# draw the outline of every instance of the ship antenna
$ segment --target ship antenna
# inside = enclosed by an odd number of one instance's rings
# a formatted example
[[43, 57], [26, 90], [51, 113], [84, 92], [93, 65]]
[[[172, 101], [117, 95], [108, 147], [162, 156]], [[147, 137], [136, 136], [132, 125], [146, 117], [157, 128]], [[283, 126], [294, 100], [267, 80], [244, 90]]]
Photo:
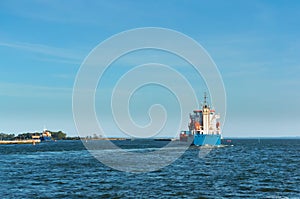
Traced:
[[204, 106], [207, 106], [207, 94], [208, 93], [204, 92]]

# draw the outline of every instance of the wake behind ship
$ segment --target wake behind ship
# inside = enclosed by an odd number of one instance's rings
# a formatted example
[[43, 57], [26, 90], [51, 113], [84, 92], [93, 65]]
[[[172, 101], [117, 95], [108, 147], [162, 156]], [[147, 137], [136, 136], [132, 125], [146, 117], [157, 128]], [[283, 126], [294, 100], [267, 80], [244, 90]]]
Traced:
[[207, 102], [207, 97], [205, 93], [204, 98], [204, 102], [201, 110], [194, 110], [192, 115], [191, 113], [190, 115], [189, 130], [187, 131], [181, 131], [180, 136], [180, 141], [188, 142], [188, 141], [197, 146], [201, 146], [208, 145], [217, 146], [221, 144], [221, 132], [219, 118], [220, 120], [220, 115], [215, 113], [215, 112], [216, 111], [211, 109]]

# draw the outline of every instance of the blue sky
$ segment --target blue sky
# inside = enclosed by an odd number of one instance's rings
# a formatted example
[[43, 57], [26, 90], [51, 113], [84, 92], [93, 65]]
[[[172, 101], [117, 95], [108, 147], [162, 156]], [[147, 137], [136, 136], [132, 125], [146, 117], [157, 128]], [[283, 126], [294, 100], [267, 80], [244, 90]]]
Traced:
[[[147, 27], [160, 27], [173, 29], [191, 37], [201, 44], [208, 52], [218, 67], [222, 75], [227, 95], [227, 111], [226, 122], [223, 130], [224, 136], [300, 136], [300, 108], [299, 104], [300, 98], [300, 38], [300, 1], [217, 1], [65, 1], [8, 1], [2, 0], [0, 4], [0, 69], [0, 132], [11, 132], [15, 133], [31, 131], [40, 131], [44, 125], [51, 130], [62, 130], [71, 135], [77, 135], [72, 115], [72, 89], [77, 72], [83, 60], [94, 47], [107, 38], [122, 31], [134, 28]], [[137, 119], [143, 113], [133, 112]], [[199, 85], [199, 94], [206, 88]], [[187, 76], [190, 71], [183, 71]], [[106, 87], [112, 86], [107, 82]]]

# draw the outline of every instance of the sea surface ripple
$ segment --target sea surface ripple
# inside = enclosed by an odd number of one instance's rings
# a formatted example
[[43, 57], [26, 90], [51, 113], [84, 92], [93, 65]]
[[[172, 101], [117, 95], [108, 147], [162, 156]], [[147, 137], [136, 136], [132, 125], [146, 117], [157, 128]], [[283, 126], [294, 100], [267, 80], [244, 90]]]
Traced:
[[[300, 139], [232, 139], [229, 146], [225, 147], [213, 148], [207, 156], [199, 159], [199, 147], [191, 146], [183, 156], [170, 165], [157, 171], [139, 174], [122, 172], [112, 169], [104, 165], [96, 159], [88, 152], [80, 141], [61, 141], [31, 145], [0, 145], [0, 198], [225, 198], [229, 197], [238, 198], [242, 197], [259, 198], [300, 198]], [[141, 140], [125, 140], [114, 142], [124, 149], [135, 151], [141, 149], [150, 150], [166, 145], [167, 141]]]

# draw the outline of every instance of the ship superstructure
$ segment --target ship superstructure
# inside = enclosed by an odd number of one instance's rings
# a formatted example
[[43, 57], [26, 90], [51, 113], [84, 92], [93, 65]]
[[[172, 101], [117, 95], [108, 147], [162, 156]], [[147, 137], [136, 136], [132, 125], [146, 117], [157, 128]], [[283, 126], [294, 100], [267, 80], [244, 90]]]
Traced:
[[49, 131], [46, 129], [45, 128], [41, 134], [40, 139], [42, 141], [51, 141], [52, 139], [50, 131]]
[[192, 114], [190, 114], [190, 121], [188, 126], [189, 130], [187, 131], [182, 131], [180, 134], [180, 141], [189, 141], [191, 138], [193, 144], [198, 146], [209, 145], [220, 145], [221, 143], [221, 132], [219, 118], [220, 120], [220, 115], [215, 113], [215, 110], [211, 109], [207, 102], [207, 97], [205, 92], [204, 99], [204, 101], [202, 107], [202, 109], [198, 110], [194, 110]]

